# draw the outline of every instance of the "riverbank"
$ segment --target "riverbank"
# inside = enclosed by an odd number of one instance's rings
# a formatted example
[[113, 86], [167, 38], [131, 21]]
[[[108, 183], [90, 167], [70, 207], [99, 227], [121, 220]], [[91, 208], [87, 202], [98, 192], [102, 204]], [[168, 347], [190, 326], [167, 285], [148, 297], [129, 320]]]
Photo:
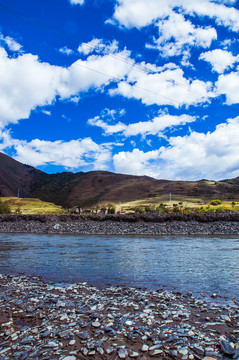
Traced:
[[239, 234], [239, 214], [211, 214], [205, 215], [199, 214], [193, 215], [169, 214], [171, 215], [143, 216], [110, 216], [98, 217], [66, 215], [0, 215], [0, 233], [11, 233], [64, 234], [81, 234], [90, 235], [94, 234], [109, 235], [205, 235], [235, 235]]
[[84, 283], [78, 283], [70, 285], [47, 283], [38, 277], [15, 276], [6, 276], [0, 275], [0, 321], [1, 325], [0, 338], [0, 360], [51, 359], [71, 360], [86, 359], [128, 359], [132, 358], [144, 360], [153, 359], [198, 359], [237, 359], [239, 355], [239, 332], [238, 328], [239, 312], [239, 306], [236, 301], [222, 300], [218, 301], [216, 294], [212, 294], [211, 301], [203, 297], [196, 299], [189, 293], [183, 295], [177, 292], [163, 291], [148, 291], [134, 288], [114, 287], [99, 289]]

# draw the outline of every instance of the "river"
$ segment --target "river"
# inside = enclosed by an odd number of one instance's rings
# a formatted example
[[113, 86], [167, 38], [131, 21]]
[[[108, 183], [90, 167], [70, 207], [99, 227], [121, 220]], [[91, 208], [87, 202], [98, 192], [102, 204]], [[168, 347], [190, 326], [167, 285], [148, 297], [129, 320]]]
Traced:
[[144, 287], [151, 289], [160, 288], [176, 289], [180, 291], [191, 291], [195, 293], [205, 292], [209, 294], [215, 293], [233, 298], [239, 299], [239, 237], [171, 236], [152, 237], [114, 236], [70, 236], [23, 234], [0, 234], [0, 272], [4, 274], [23, 274], [41, 276], [48, 280], [71, 283], [81, 281], [100, 286], [111, 284]]

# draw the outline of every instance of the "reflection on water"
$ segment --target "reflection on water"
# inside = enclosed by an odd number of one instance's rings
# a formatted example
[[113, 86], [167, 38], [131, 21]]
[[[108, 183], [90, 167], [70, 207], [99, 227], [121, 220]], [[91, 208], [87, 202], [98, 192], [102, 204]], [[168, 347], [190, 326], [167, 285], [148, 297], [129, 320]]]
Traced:
[[113, 284], [123, 284], [153, 288], [164, 286], [170, 287], [175, 286], [180, 290], [215, 292], [233, 297], [239, 298], [239, 279], [238, 238], [207, 237], [163, 236], [159, 238], [150, 237], [90, 236], [68, 236], [21, 234], [0, 234], [0, 273], [18, 273], [23, 272], [27, 274], [43, 276], [47, 279], [69, 282], [84, 281], [98, 285]]

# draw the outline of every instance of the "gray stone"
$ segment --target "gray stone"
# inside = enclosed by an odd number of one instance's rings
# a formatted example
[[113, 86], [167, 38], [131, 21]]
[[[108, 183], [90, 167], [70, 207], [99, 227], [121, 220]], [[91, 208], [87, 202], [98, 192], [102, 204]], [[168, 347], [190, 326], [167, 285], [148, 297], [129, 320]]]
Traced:
[[115, 348], [114, 350], [114, 347], [110, 346], [110, 347], [106, 349], [106, 352], [109, 356], [113, 351], [114, 353]]
[[98, 328], [101, 326], [100, 322], [93, 322], [92, 325], [93, 327]]
[[118, 355], [120, 359], [126, 359], [128, 356], [128, 351], [126, 349], [122, 348], [121, 348], [119, 349], [118, 350]]
[[80, 332], [76, 334], [80, 339], [85, 340], [89, 338], [89, 335], [87, 331], [84, 331]]
[[130, 351], [129, 353], [129, 357], [132, 358], [137, 358], [139, 355], [139, 353], [135, 351]]
[[27, 337], [23, 338], [20, 342], [21, 344], [26, 345], [31, 344], [36, 340], [32, 337]]
[[198, 346], [194, 346], [192, 349], [195, 353], [201, 356], [205, 355], [204, 354], [204, 351], [202, 347]]
[[233, 355], [235, 353], [235, 349], [225, 340], [221, 340], [220, 345], [222, 352], [227, 355]]
[[20, 355], [18, 359], [20, 360], [24, 360], [28, 358], [29, 354], [26, 350], [25, 352], [24, 352]]
[[104, 351], [102, 347], [97, 347], [96, 350], [100, 355], [104, 355]]
[[143, 344], [141, 348], [141, 351], [146, 352], [149, 350], [149, 346], [145, 344]]

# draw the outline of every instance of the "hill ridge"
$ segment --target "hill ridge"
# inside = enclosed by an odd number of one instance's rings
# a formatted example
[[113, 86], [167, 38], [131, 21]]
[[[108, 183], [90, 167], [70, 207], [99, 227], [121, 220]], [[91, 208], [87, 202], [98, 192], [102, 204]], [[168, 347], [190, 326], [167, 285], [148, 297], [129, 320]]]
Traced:
[[155, 179], [145, 175], [141, 176], [115, 173], [108, 171], [94, 170], [96, 171], [74, 173], [65, 171], [60, 173], [48, 174], [31, 166], [23, 164], [7, 155], [0, 152], [0, 196], [17, 196], [18, 188], [20, 191], [20, 197], [31, 197], [50, 202], [66, 207], [76, 206], [89, 207], [104, 203], [114, 203], [135, 201], [145, 199], [156, 203], [167, 200], [171, 192], [175, 199], [186, 198], [196, 198], [201, 200], [217, 198], [227, 200], [234, 200], [239, 201], [239, 178], [223, 180], [218, 182], [202, 179], [198, 181], [176, 181], [161, 179]]

